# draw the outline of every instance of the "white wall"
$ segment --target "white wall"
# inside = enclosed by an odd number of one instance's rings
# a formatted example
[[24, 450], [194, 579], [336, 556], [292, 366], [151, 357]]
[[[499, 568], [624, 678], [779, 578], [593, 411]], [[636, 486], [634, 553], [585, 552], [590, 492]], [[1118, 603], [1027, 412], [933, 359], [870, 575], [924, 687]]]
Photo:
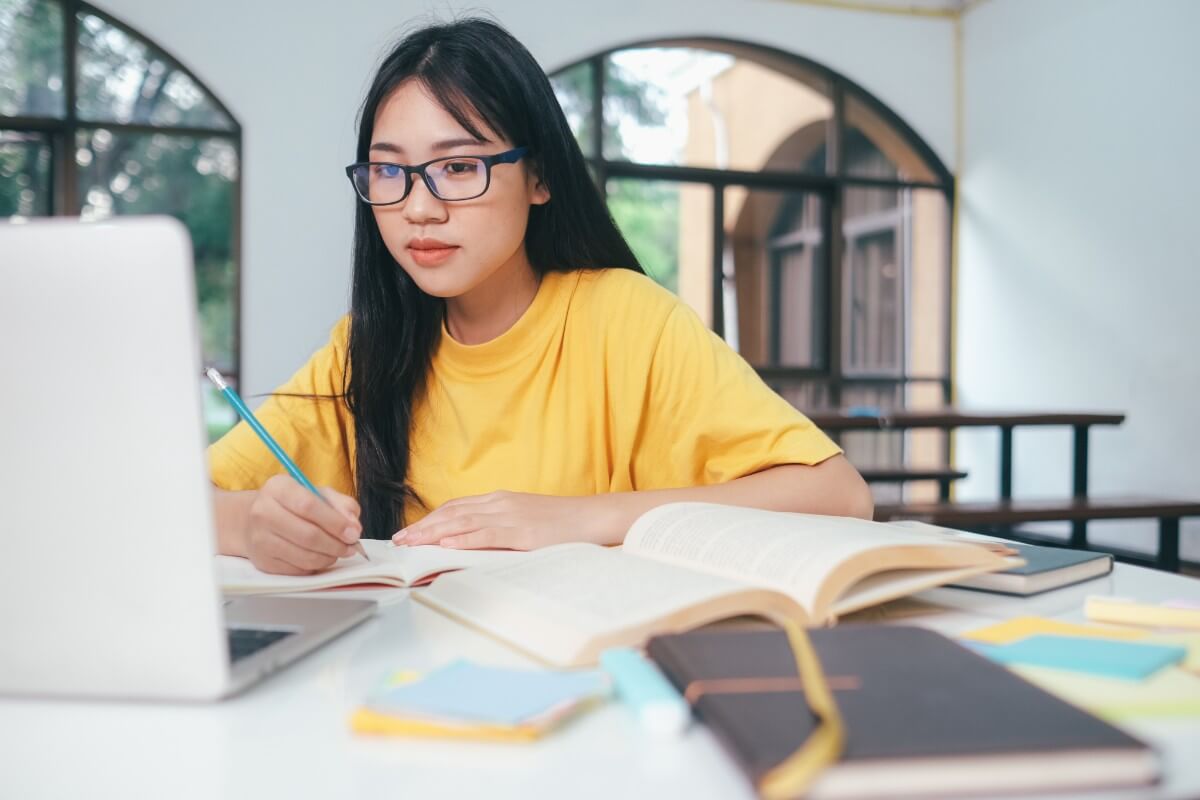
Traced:
[[[1200, 4], [1189, 0], [992, 0], [967, 15], [965, 26], [965, 128], [958, 321], [958, 382], [960, 403], [990, 407], [1039, 407], [1123, 410], [1129, 415], [1122, 428], [1093, 431], [1091, 487], [1098, 493], [1174, 493], [1200, 497], [1200, 354], [1200, 92], [1196, 81], [1200, 74]], [[1070, 441], [1067, 433], [1017, 433], [1016, 495], [1069, 495]], [[959, 462], [972, 473], [961, 496], [994, 496], [997, 481], [995, 435], [960, 434]], [[1151, 544], [1153, 526], [1105, 525], [1099, 541]], [[1185, 527], [1185, 554], [1200, 555], [1200, 523]]]
[[165, 3], [160, 0], [96, 0], [99, 6], [159, 43], [198, 75], [238, 118], [244, 129], [243, 308], [243, 378], [247, 393], [268, 391], [289, 375], [326, 338], [330, 324], [348, 307], [352, 195], [341, 169], [354, 158], [354, 116], [380, 53], [401, 29], [432, 7], [443, 17], [458, 8], [488, 9], [522, 41], [549, 71], [602, 49], [659, 36], [714, 35], [768, 44], [806, 56], [844, 74], [881, 98], [921, 134], [949, 164], [953, 159], [952, 35], [947, 21], [874, 15], [761, 0], [612, 0], [602, 3], [523, 2], [512, 0], [473, 4], [355, 0], [309, 5], [273, 0], [208, 0], [202, 3]]

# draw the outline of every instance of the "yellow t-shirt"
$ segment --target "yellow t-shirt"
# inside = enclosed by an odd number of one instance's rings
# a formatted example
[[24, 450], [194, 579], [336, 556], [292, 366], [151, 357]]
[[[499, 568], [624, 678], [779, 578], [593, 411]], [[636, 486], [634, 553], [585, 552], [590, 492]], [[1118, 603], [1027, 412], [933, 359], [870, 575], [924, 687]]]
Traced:
[[[530, 307], [510, 329], [492, 341], [468, 347], [445, 332], [432, 362], [427, 394], [414, 410], [408, 483], [428, 508], [406, 507], [406, 522], [412, 522], [450, 499], [502, 490], [569, 496], [718, 484], [782, 463], [816, 464], [842, 451], [825, 434], [762, 382], [753, 369], [676, 297], [645, 276], [622, 268], [546, 274]], [[259, 419], [314, 483], [354, 496], [354, 421], [343, 400], [315, 400], [272, 396], [256, 412]], [[283, 469], [244, 422], [209, 447], [212, 481], [227, 490], [255, 489]], [[334, 327], [329, 341], [277, 392], [326, 395], [341, 393], [349, 320], [345, 317]]]

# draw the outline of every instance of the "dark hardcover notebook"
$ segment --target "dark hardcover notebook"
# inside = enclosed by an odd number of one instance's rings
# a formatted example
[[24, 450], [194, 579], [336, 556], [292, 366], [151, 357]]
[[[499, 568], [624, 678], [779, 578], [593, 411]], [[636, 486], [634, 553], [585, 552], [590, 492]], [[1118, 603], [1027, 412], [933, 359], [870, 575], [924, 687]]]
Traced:
[[[893, 797], [1142, 785], [1158, 778], [1157, 757], [1147, 745], [1114, 727], [1062, 701], [942, 635], [922, 628], [863, 624], [809, 632], [846, 724], [847, 738], [841, 761], [822, 775], [810, 790], [810, 797]], [[797, 678], [795, 662], [783, 632], [773, 629], [722, 629], [654, 637], [646, 651], [681, 692], [701, 690], [693, 709], [720, 739], [746, 775], [757, 785], [763, 774], [794, 752], [816, 725], [799, 689], [748, 692], [746, 683], [722, 685], [711, 681], [735, 678]]]
[[1019, 556], [1027, 562], [1025, 566], [1012, 568], [1004, 571], [975, 576], [951, 585], [958, 587], [1025, 596], [1059, 588], [1109, 574], [1112, 570], [1112, 556], [1108, 554], [1062, 548], [1038, 546], [1005, 542], [1019, 552]]

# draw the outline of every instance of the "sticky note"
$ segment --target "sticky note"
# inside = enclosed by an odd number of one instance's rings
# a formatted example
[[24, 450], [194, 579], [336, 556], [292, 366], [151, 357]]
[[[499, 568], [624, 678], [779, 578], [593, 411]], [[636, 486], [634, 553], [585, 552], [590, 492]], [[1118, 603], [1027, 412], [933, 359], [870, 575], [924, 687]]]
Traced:
[[567, 703], [577, 702], [606, 694], [609, 686], [607, 677], [600, 671], [567, 672], [542, 669], [517, 669], [489, 667], [461, 659], [429, 674], [417, 681], [386, 686], [367, 699], [366, 704], [373, 711], [393, 715], [470, 721], [502, 725], [515, 725]]
[[1066, 636], [1080, 636], [1121, 640], [1133, 640], [1144, 639], [1148, 634], [1142, 630], [1062, 622], [1057, 620], [1029, 616], [1019, 617], [962, 634], [962, 638], [993, 644], [1006, 644], [1039, 634], [1048, 634]]
[[1032, 636], [1005, 645], [975, 644], [974, 648], [999, 663], [1038, 666], [1070, 670], [1126, 680], [1141, 680], [1163, 668], [1182, 661], [1188, 652], [1184, 647], [1079, 637], [1041, 634]]
[[1200, 677], [1174, 667], [1168, 667], [1140, 682], [1110, 678], [1042, 667], [1015, 665], [1013, 671], [1035, 684], [1066, 701], [1113, 721], [1152, 718], [1200, 718]]

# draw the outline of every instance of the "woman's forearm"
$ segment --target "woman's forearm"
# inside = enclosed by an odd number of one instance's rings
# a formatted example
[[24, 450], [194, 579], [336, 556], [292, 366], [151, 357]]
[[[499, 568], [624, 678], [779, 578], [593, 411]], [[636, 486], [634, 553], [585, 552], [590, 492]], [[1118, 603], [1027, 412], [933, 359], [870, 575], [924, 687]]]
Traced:
[[617, 542], [640, 515], [660, 505], [673, 502], [707, 502], [772, 510], [854, 517], [872, 519], [874, 507], [870, 490], [857, 471], [844, 457], [839, 455], [814, 466], [792, 464], [776, 466], [723, 484], [673, 489], [629, 492], [595, 496], [605, 507], [596, 522], [604, 527], [607, 540], [615, 534]]

